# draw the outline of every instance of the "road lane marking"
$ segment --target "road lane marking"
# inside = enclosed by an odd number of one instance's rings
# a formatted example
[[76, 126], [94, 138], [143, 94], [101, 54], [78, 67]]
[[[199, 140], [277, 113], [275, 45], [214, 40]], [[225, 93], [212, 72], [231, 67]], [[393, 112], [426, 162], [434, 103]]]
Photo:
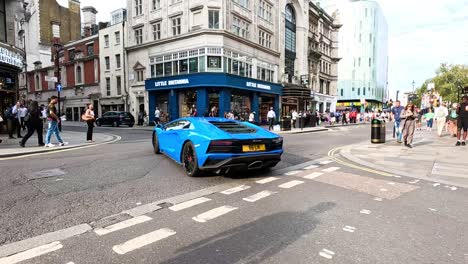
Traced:
[[388, 185], [395, 185], [395, 182], [387, 182]]
[[314, 169], [320, 167], [317, 165], [312, 165], [308, 166], [302, 169], [307, 170]]
[[314, 173], [304, 176], [303, 178], [307, 179], [311, 179], [311, 180], [316, 178], [324, 174], [319, 172], [314, 172]]
[[379, 201], [380, 202], [384, 200], [380, 197], [376, 197], [372, 200], [377, 201]]
[[322, 170], [324, 172], [332, 172], [336, 171], [340, 169], [339, 167], [332, 167]]
[[267, 191], [264, 191], [260, 192], [251, 196], [242, 199], [248, 202], [255, 202], [276, 193], [276, 192]]
[[325, 165], [329, 164], [333, 162], [332, 160], [324, 160], [326, 161], [321, 161], [320, 163], [321, 165]]
[[300, 171], [294, 170], [296, 171], [291, 171], [284, 174], [284, 175], [291, 176], [301, 173], [301, 171]]
[[223, 194], [228, 195], [236, 193], [241, 191], [246, 190], [250, 188], [250, 186], [245, 185], [242, 185], [229, 189], [226, 190], [221, 192]]
[[63, 246], [60, 241], [56, 241], [54, 242], [30, 249], [26, 251], [9, 256], [4, 258], [0, 258], [0, 264], [12, 264], [16, 263], [30, 259], [61, 249]]
[[152, 220], [152, 218], [148, 216], [144, 215], [141, 215], [115, 224], [102, 228], [97, 228], [93, 231], [100, 236], [108, 234], [112, 232], [124, 229], [133, 226]]
[[440, 183], [435, 183], [434, 182], [433, 187], [437, 187], [440, 186]]
[[371, 211], [366, 209], [364, 209], [360, 211], [361, 214], [365, 214], [370, 215]]
[[389, 189], [381, 188], [380, 191], [383, 192], [387, 192], [388, 190]]
[[118, 254], [122, 255], [150, 244], [169, 237], [176, 234], [176, 232], [172, 230], [167, 228], [163, 228], [132, 239], [122, 244], [117, 245], [113, 247], [113, 251]]
[[277, 187], [288, 189], [293, 187], [304, 183], [304, 181], [294, 180], [280, 185]]
[[280, 178], [274, 177], [268, 177], [270, 178], [266, 178], [261, 180], [256, 181], [256, 183], [261, 184], [265, 184], [271, 182], [272, 182], [279, 179]]
[[428, 208], [429, 210], [434, 212], [438, 210], [433, 208]]
[[343, 229], [343, 230], [348, 232], [353, 233], [355, 232], [356, 228], [351, 226], [345, 226]]
[[341, 149], [343, 148], [336, 148], [334, 149], [333, 149], [328, 152], [328, 156], [333, 159], [333, 161], [337, 162], [339, 164], [352, 168], [376, 174], [383, 176], [390, 177], [394, 177], [394, 175], [384, 172], [364, 167], [361, 165], [356, 165], [349, 162], [346, 162], [342, 160], [335, 157], [335, 153]]
[[415, 184], [419, 182], [421, 180], [415, 180], [407, 183], [414, 184]]
[[232, 211], [237, 210], [238, 208], [230, 206], [222, 206], [217, 208], [216, 208], [201, 214], [192, 218], [194, 221], [202, 223], [212, 220], [218, 217], [228, 213]]
[[334, 252], [326, 249], [321, 249], [323, 250], [319, 252], [319, 255], [323, 257], [328, 259], [332, 259], [335, 254]]
[[211, 201], [211, 199], [203, 197], [198, 198], [194, 199], [188, 201], [177, 204], [170, 207], [168, 208], [173, 211], [178, 211], [186, 209], [206, 202]]

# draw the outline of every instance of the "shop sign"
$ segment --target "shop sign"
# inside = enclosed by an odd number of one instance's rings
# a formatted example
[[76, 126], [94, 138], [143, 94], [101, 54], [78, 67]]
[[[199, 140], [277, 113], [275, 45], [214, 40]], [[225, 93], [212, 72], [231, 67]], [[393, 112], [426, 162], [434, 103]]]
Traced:
[[271, 90], [271, 87], [268, 85], [261, 84], [253, 82], [246, 82], [246, 86], [249, 87], [263, 89], [267, 90]]
[[163, 87], [168, 86], [179, 85], [190, 84], [189, 79], [175, 79], [177, 80], [160, 81], [155, 82], [155, 87]]
[[2, 47], [0, 47], [0, 62], [8, 64], [21, 68], [23, 67], [23, 57], [18, 53], [14, 52]]

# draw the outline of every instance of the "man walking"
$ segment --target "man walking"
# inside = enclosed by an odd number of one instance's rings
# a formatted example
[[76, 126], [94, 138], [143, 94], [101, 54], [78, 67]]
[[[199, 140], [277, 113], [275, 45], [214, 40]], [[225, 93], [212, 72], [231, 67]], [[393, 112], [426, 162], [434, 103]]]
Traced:
[[59, 142], [59, 146], [63, 146], [68, 144], [69, 143], [63, 141], [60, 136], [60, 133], [58, 128], [58, 124], [60, 121], [60, 119], [57, 114], [57, 110], [55, 106], [57, 104], [58, 100], [57, 101], [57, 96], [52, 96], [50, 102], [48, 106], [47, 115], [48, 124], [46, 137], [45, 146], [46, 147], [52, 147], [56, 146], [50, 143], [50, 142], [52, 134], [55, 134], [55, 136], [58, 142]]
[[270, 109], [268, 113], [267, 114], [267, 118], [269, 125], [269, 130], [271, 131], [273, 128], [276, 117], [276, 115], [273, 109], [273, 107], [270, 107]]
[[443, 132], [443, 129], [447, 122], [446, 117], [449, 115], [448, 110], [445, 103], [442, 103], [441, 106], [436, 109], [435, 113], [435, 117], [437, 128], [437, 133], [439, 137], [441, 137]]
[[394, 121], [394, 125], [397, 137], [397, 141], [398, 143], [402, 143], [402, 136], [401, 117], [400, 117], [402, 110], [403, 112], [404, 108], [399, 100], [398, 99], [395, 103], [395, 105], [392, 109], [391, 112], [392, 118]]
[[[466, 140], [468, 133], [468, 96], [463, 96], [462, 101], [458, 108], [458, 122], [457, 129], [458, 127], [457, 136], [457, 141], [456, 146], [460, 146], [461, 145], [465, 146], [466, 144]], [[461, 140], [461, 134], [463, 128], [463, 140]]]
[[12, 125], [12, 129], [10, 132], [10, 138], [14, 138], [11, 136], [16, 128], [17, 138], [22, 138], [21, 133], [20, 117], [21, 111], [20, 109], [21, 105], [19, 101], [18, 101], [15, 106], [11, 109], [11, 114], [12, 112], [13, 119], [11, 119]]
[[158, 125], [160, 122], [160, 115], [161, 113], [158, 107], [157, 106], [154, 114], [155, 116], [155, 125]]

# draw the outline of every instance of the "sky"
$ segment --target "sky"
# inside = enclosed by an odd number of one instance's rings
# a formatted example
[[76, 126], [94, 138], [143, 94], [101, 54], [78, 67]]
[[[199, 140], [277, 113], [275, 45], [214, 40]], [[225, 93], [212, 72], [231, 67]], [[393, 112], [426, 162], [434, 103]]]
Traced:
[[[376, 0], [381, 6], [387, 20], [389, 29], [389, 80], [390, 98], [395, 98], [396, 91], [405, 92], [412, 90], [412, 82], [415, 81], [417, 87], [421, 85], [425, 80], [433, 77], [438, 66], [444, 62], [451, 64], [468, 64], [468, 0]], [[126, 0], [98, 1], [91, 0], [81, 0], [81, 6], [93, 5], [98, 11], [97, 21], [110, 21], [110, 11], [126, 6]], [[68, 0], [58, 0], [59, 3], [66, 7]]]

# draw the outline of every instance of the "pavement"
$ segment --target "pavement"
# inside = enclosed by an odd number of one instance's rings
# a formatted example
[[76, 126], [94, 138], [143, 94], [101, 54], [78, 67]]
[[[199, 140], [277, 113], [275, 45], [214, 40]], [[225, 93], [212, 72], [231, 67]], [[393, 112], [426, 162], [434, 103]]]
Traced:
[[[435, 131], [416, 131], [412, 150], [408, 148], [392, 139], [388, 140], [386, 144], [371, 144], [370, 141], [353, 144], [343, 147], [339, 149], [339, 154], [349, 161], [373, 169], [397, 175], [410, 177], [432, 181], [440, 184], [451, 185], [468, 188], [468, 163], [466, 162], [467, 146], [455, 147], [456, 139], [446, 134], [439, 138]], [[453, 186], [449, 186], [446, 188], [453, 188]]]

